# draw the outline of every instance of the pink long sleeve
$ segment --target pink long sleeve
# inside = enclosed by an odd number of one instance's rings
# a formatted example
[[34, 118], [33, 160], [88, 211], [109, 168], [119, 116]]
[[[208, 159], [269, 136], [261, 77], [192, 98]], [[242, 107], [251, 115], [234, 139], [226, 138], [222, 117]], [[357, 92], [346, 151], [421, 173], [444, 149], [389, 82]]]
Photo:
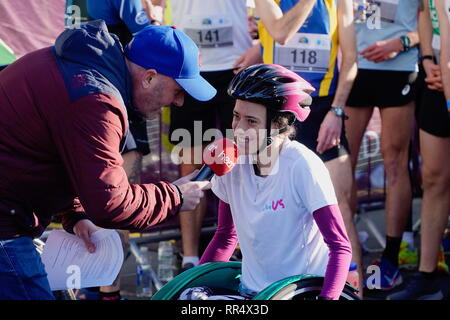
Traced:
[[320, 296], [329, 299], [337, 300], [345, 285], [348, 274], [352, 256], [352, 251], [351, 246], [340, 210], [338, 205], [330, 205], [314, 211], [313, 215], [315, 220], [327, 246], [328, 246], [330, 253], [323, 286]]
[[218, 210], [218, 226], [213, 238], [206, 249], [200, 260], [200, 264], [213, 261], [228, 261], [232, 255], [236, 247], [237, 243], [237, 236], [232, 218], [231, 210], [229, 204], [228, 204], [220, 200]]

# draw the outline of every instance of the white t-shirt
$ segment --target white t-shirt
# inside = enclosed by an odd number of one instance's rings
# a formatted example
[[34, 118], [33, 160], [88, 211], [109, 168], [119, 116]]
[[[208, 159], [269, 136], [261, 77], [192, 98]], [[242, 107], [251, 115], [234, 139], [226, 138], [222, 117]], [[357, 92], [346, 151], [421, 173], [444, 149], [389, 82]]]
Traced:
[[242, 283], [246, 288], [258, 292], [277, 281], [288, 276], [307, 274], [325, 275], [329, 252], [312, 214], [317, 209], [337, 203], [333, 185], [327, 169], [319, 157], [303, 145], [295, 141], [287, 140], [278, 159], [277, 172], [264, 178], [255, 175], [253, 166], [244, 155], [231, 172], [221, 177], [213, 177], [212, 182], [212, 190], [219, 198], [230, 206], [242, 253]]
[[172, 19], [171, 24], [176, 26], [190, 36], [196, 43], [200, 50], [201, 71], [219, 71], [232, 69], [235, 62], [239, 58], [252, 46], [252, 40], [248, 32], [247, 11], [248, 4], [246, 0], [172, 0]]
[[[375, 42], [399, 37], [417, 29], [418, 14], [420, 1], [416, 0], [379, 0], [374, 2], [375, 6], [373, 10], [367, 13], [370, 15], [365, 23], [355, 23], [357, 46], [358, 53], [362, 51]], [[418, 47], [416, 46], [405, 52], [400, 52], [395, 58], [377, 63], [365, 59], [362, 55], [358, 55], [358, 69], [383, 70], [412, 72], [418, 71]]]

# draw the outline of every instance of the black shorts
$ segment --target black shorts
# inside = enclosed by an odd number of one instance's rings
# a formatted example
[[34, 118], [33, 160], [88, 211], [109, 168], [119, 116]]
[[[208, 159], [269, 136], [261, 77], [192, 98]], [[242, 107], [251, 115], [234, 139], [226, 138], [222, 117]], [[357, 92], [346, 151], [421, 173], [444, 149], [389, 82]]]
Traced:
[[350, 153], [348, 142], [345, 132], [345, 126], [344, 119], [340, 140], [340, 144], [327, 150], [322, 154], [317, 153], [316, 150], [318, 144], [317, 139], [321, 124], [329, 111], [334, 98], [334, 96], [330, 96], [326, 97], [320, 97], [314, 98], [311, 107], [311, 112], [307, 119], [303, 122], [295, 121], [297, 131], [295, 140], [303, 144], [316, 153], [321, 158], [323, 162], [326, 162]]
[[[169, 139], [172, 144], [192, 147], [197, 145], [206, 144], [210, 142], [209, 138], [204, 141], [203, 136], [206, 130], [211, 129], [219, 129], [225, 137], [226, 129], [231, 129], [235, 100], [226, 93], [229, 85], [234, 76], [232, 69], [225, 71], [209, 72], [202, 72], [201, 75], [213, 86], [217, 89], [217, 93], [215, 97], [209, 101], [203, 102], [197, 101], [186, 93], [184, 103], [182, 107], [172, 106], [170, 112], [170, 120]], [[190, 133], [191, 137], [186, 143], [186, 139], [179, 139], [178, 134], [173, 134], [176, 129], [185, 129]], [[201, 128], [199, 125], [198, 121], [201, 121]], [[201, 138], [197, 137], [201, 134]], [[194, 120], [197, 123], [194, 125]]]
[[440, 137], [450, 137], [450, 119], [448, 115], [445, 96], [443, 92], [429, 89], [424, 81], [425, 75], [423, 68], [420, 68], [418, 80], [418, 91], [417, 98], [416, 117], [419, 128], [424, 131], [432, 135]]
[[402, 106], [406, 105], [415, 99], [417, 72], [392, 71], [378, 70], [358, 69], [358, 73], [347, 101], [347, 106], [354, 107], [371, 107], [375, 106], [380, 108]]

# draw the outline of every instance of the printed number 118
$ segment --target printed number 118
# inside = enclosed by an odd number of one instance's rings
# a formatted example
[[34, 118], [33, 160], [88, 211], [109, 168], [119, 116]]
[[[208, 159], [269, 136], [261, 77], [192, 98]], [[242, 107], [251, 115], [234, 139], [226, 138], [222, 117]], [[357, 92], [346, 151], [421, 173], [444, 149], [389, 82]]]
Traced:
[[300, 60], [299, 63], [304, 64], [309, 63], [307, 64], [313, 65], [317, 63], [317, 52], [312, 50], [311, 51], [305, 50], [300, 50], [302, 51], [296, 50], [294, 50], [290, 52], [292, 54], [293, 58], [293, 63], [296, 64], [298, 59]]

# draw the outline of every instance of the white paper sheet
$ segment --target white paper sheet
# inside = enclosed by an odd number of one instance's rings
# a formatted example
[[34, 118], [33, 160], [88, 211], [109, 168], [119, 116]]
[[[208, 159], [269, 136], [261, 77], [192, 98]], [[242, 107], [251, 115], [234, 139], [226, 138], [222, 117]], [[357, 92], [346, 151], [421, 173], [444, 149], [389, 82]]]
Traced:
[[115, 230], [101, 229], [92, 234], [92, 240], [95, 245], [96, 249], [94, 253], [89, 253], [86, 248], [83, 241], [78, 237], [61, 230], [54, 230], [50, 233], [45, 245], [41, 258], [44, 263], [51, 289], [55, 290], [76, 289], [80, 288], [111, 285], [117, 276], [121, 268], [123, 261], [123, 250], [120, 238], [118, 234]]

